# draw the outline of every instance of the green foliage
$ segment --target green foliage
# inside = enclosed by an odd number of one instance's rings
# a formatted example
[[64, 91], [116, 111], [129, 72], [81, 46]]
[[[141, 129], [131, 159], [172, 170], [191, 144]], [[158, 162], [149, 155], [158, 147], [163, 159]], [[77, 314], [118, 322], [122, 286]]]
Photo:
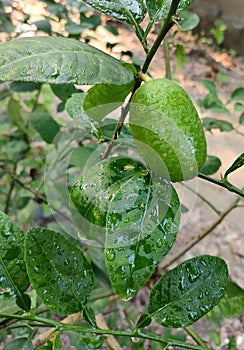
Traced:
[[[196, 345], [187, 342], [184, 330], [176, 333], [167, 328], [187, 327], [205, 315], [214, 321], [243, 314], [243, 290], [232, 282], [228, 282], [228, 270], [225, 261], [215, 256], [204, 255], [185, 261], [166, 272], [159, 265], [170, 252], [179, 231], [181, 211], [187, 211], [172, 184], [161, 175], [156, 177], [138, 154], [131, 126], [127, 122], [129, 104], [143, 80], [147, 80], [148, 69], [160, 44], [174, 24], [178, 25], [171, 42], [176, 58], [176, 71], [182, 69], [187, 59], [184, 46], [177, 42], [177, 31], [192, 30], [199, 22], [197, 15], [186, 11], [192, 0], [123, 1], [89, 0], [85, 3], [77, 0], [56, 1], [43, 0], [48, 15], [32, 23], [32, 16], [27, 14], [23, 22], [36, 25], [36, 36], [30, 38], [12, 39], [15, 28], [13, 21], [16, 3], [11, 1], [0, 2], [0, 29], [8, 40], [0, 45], [1, 112], [0, 148], [0, 327], [4, 350], [18, 349], [29, 350], [36, 348], [34, 338], [38, 339], [38, 327], [52, 327], [39, 349], [60, 350], [63, 346], [60, 334], [67, 333], [72, 349], [102, 349], [108, 335], [115, 336], [123, 348], [144, 349], [144, 339], [150, 340], [152, 349], [185, 348], [198, 350], [210, 349], [199, 337]], [[130, 50], [121, 52], [121, 58], [128, 57], [134, 64], [122, 62], [88, 44], [91, 36], [86, 33], [103, 24], [113, 35], [119, 35], [116, 22], [106, 23], [94, 9], [133, 28], [146, 54], [145, 60], [138, 60]], [[198, 102], [202, 109], [228, 114], [232, 103], [235, 112], [240, 113], [239, 126], [244, 124], [243, 88], [234, 89], [226, 105], [220, 100], [215, 83], [206, 79], [202, 81], [209, 93]], [[226, 171], [220, 180], [208, 177], [219, 170], [222, 161], [214, 156], [208, 156], [199, 176], [242, 196], [243, 192], [228, 181], [229, 176], [244, 165], [242, 153]], [[202, 120], [205, 130], [238, 131], [233, 122], [209, 117]], [[138, 292], [143, 294], [143, 290], [150, 291], [149, 302], [139, 312], [132, 303]], [[147, 38], [157, 20], [163, 22], [157, 38], [150, 48]], [[214, 35], [220, 45], [225, 28], [216, 22]], [[64, 31], [54, 31], [54, 22], [64, 24]], [[177, 113], [182, 107], [182, 101], [175, 100], [174, 107]], [[148, 15], [150, 20], [145, 29], [140, 25]], [[138, 114], [139, 124], [149, 116]], [[158, 135], [162, 122], [153, 127]], [[211, 332], [210, 337], [217, 344], [217, 335]], [[234, 349], [236, 342], [232, 338], [229, 347]], [[174, 140], [178, 135], [175, 131], [171, 135]], [[125, 321], [120, 319], [124, 308]], [[156, 332], [163, 325], [160, 337]], [[156, 140], [160, 146], [165, 139]], [[107, 44], [112, 53], [113, 44]], [[228, 212], [238, 206], [236, 202]]]
[[218, 19], [214, 21], [214, 28], [211, 29], [210, 32], [212, 34], [215, 41], [217, 45], [218, 45], [222, 44], [225, 38], [225, 32], [227, 28], [226, 24], [220, 19]]

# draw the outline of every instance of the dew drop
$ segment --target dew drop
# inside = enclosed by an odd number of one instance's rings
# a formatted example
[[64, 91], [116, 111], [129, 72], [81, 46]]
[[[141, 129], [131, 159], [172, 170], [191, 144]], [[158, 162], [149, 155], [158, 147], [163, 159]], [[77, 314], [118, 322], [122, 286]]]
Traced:
[[132, 298], [133, 297], [127, 297], [129, 298], [124, 298], [120, 299], [124, 302], [127, 302], [131, 300]]
[[131, 337], [131, 341], [134, 343], [140, 342], [138, 341], [141, 340], [137, 337]]
[[163, 244], [163, 240], [162, 239], [158, 239], [156, 243], [156, 246], [159, 248], [161, 248]]
[[113, 250], [112, 249], [108, 249], [106, 252], [106, 256], [107, 260], [112, 261], [115, 259], [115, 254]]

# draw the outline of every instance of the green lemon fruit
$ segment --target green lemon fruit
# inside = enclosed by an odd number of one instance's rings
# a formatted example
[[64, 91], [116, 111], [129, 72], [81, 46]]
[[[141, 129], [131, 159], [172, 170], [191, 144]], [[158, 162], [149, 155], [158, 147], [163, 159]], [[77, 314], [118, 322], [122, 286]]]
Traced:
[[140, 153], [146, 164], [150, 167], [152, 171], [174, 182], [186, 180], [195, 177], [203, 166], [206, 160], [206, 141], [204, 132], [197, 112], [192, 102], [185, 91], [176, 83], [167, 79], [156, 79], [148, 82], [143, 85], [137, 90], [132, 98], [130, 109], [130, 117], [129, 121], [133, 135]]

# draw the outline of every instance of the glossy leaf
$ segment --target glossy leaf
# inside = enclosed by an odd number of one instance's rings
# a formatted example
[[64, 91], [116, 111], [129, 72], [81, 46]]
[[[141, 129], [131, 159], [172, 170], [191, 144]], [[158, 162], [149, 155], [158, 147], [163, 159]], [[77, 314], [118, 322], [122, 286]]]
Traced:
[[120, 21], [130, 24], [134, 25], [135, 23], [139, 23], [143, 20], [146, 13], [146, 9], [143, 0], [121, 0], [117, 1], [113, 0], [102, 0], [98, 1], [94, 0], [86, 0], [85, 2], [97, 10]]
[[125, 85], [101, 85], [99, 84], [92, 87], [88, 92], [85, 97], [83, 106], [88, 115], [93, 119], [97, 121], [101, 121], [105, 117], [114, 110], [121, 106], [128, 94], [132, 91], [134, 85], [134, 81], [130, 83]]
[[234, 162], [225, 173], [224, 178], [227, 178], [229, 174], [233, 172], [238, 169], [244, 165], [244, 153], [242, 153]]
[[179, 24], [180, 30], [184, 31], [188, 31], [192, 30], [197, 27], [198, 23], [199, 25], [200, 20], [197, 14], [185, 10], [180, 13], [180, 19]]
[[140, 165], [134, 164], [136, 172], [129, 177], [123, 169], [124, 165], [118, 160], [111, 163], [111, 167], [119, 168], [124, 178], [119, 185], [113, 194], [106, 220], [107, 232], [106, 231], [105, 252], [106, 264], [109, 277], [115, 292], [122, 298], [130, 298], [147, 282], [157, 265], [161, 262], [172, 246], [176, 238], [178, 230], [180, 218], [180, 205], [178, 197], [173, 187], [165, 180], [161, 180], [152, 184], [152, 179], [145, 169], [140, 169]]
[[46, 143], [51, 144], [56, 136], [60, 130], [60, 125], [56, 122], [57, 121], [48, 114], [43, 111], [39, 111], [37, 108], [37, 110], [30, 114], [30, 121], [35, 130], [39, 133], [42, 138]]
[[207, 316], [211, 319], [213, 317], [217, 317], [230, 318], [237, 317], [243, 314], [244, 312], [244, 290], [235, 283], [230, 281], [229, 281], [227, 286], [225, 295], [224, 296], [221, 300], [218, 305], [217, 305], [209, 312]]
[[133, 74], [128, 70], [117, 60], [103, 52], [87, 44], [75, 40], [58, 37], [35, 37], [31, 38], [22, 38], [9, 41], [0, 45], [0, 80], [7, 81], [18, 81], [41, 82], [57, 84], [126, 84], [133, 80]]
[[7, 215], [0, 211], [0, 299], [5, 298], [14, 298], [18, 297], [23, 307], [24, 305], [27, 310], [29, 306], [25, 304], [24, 296], [22, 297], [23, 293], [26, 291], [30, 284], [28, 276], [26, 270], [26, 265], [24, 259], [24, 235], [23, 231], [16, 226], [9, 218]]
[[[75, 219], [80, 230], [84, 233], [86, 238], [94, 239], [104, 245], [105, 232], [106, 226], [106, 217], [113, 196], [122, 182], [127, 178], [132, 176], [137, 173], [145, 170], [139, 163], [127, 158], [120, 158], [119, 161], [103, 160], [92, 166], [87, 166], [81, 179], [73, 185], [70, 191], [70, 197], [72, 202], [76, 209], [76, 212], [73, 211]], [[124, 169], [125, 166], [126, 172]]]
[[[172, 0], [146, 0], [146, 3], [148, 11], [150, 17], [153, 21], [157, 21], [166, 18], [169, 12], [172, 2]], [[185, 9], [191, 4], [192, 0], [181, 0], [179, 3], [177, 10], [177, 14], [184, 10]]]
[[208, 155], [205, 163], [203, 167], [200, 171], [202, 173], [206, 175], [211, 175], [217, 172], [219, 169], [221, 165], [221, 160], [217, 157]]
[[232, 124], [230, 122], [223, 120], [212, 118], [207, 117], [202, 119], [202, 124], [205, 129], [209, 131], [210, 131], [213, 129], [218, 129], [222, 132], [229, 132], [233, 130], [234, 128]]
[[32, 350], [34, 349], [32, 343], [30, 339], [28, 338], [22, 337], [24, 338], [19, 338], [15, 339], [8, 343], [4, 346], [3, 350]]
[[93, 274], [90, 266], [80, 249], [74, 244], [65, 238], [62, 234], [45, 229], [37, 228], [33, 228], [28, 231], [26, 238], [26, 258], [27, 270], [33, 287], [42, 300], [50, 309], [59, 314], [71, 314], [83, 310], [87, 303], [93, 283]]
[[151, 291], [148, 309], [150, 315], [154, 321], [164, 326], [176, 328], [188, 326], [194, 323], [219, 303], [225, 292], [228, 281], [228, 270], [225, 262], [219, 258], [206, 255], [193, 258], [184, 262], [168, 272], [160, 278]]

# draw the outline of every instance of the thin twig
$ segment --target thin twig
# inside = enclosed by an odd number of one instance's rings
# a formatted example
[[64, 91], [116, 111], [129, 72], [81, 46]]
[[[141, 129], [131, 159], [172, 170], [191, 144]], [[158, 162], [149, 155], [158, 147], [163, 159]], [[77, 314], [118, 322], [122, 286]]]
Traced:
[[207, 175], [200, 173], [198, 175], [199, 179], [200, 178], [213, 183], [227, 189], [231, 192], [235, 193], [242, 197], [244, 197], [244, 191], [241, 189], [240, 189], [233, 185], [229, 182], [223, 179], [224, 180], [218, 180]]
[[[5, 208], [4, 212], [7, 214], [8, 214], [11, 200], [12, 193], [14, 189], [15, 183], [15, 179], [11, 177], [11, 181], [9, 190], [7, 196], [6, 202], [5, 204]], [[15, 174], [17, 166], [17, 164], [15, 164], [13, 169], [14, 173]]]
[[206, 199], [203, 195], [196, 191], [192, 188], [186, 184], [185, 183], [181, 183], [181, 185], [188, 189], [190, 191], [195, 194], [204, 202], [216, 213], [219, 215], [220, 213], [221, 215], [221, 211], [214, 206], [210, 201]]
[[206, 343], [204, 341], [192, 328], [188, 327], [184, 327], [185, 331], [193, 338], [191, 339], [194, 339], [198, 345], [207, 347]]
[[160, 269], [164, 270], [177, 260], [187, 252], [194, 246], [198, 243], [215, 229], [231, 211], [238, 206], [239, 198], [236, 198], [218, 217], [209, 227], [194, 238], [187, 244], [185, 244], [183, 248], [179, 250], [176, 254], [167, 259], [164, 263], [161, 264]]

